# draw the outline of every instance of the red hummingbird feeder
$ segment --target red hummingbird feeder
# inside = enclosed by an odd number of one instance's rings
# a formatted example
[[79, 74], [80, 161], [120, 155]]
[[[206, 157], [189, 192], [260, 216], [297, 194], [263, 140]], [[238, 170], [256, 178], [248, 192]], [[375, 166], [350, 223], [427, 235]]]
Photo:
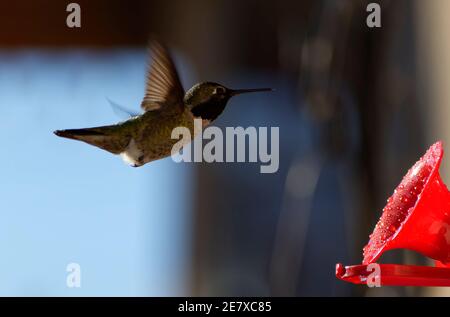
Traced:
[[373, 272], [368, 266], [376, 262], [385, 251], [396, 249], [410, 249], [435, 260], [435, 267], [394, 264], [379, 264], [380, 274], [380, 285], [411, 286], [450, 286], [450, 193], [439, 175], [439, 168], [443, 153], [442, 142], [437, 142], [429, 148], [425, 155], [410, 169], [387, 202], [382, 215], [370, 237], [368, 244], [363, 248], [363, 260], [361, 265], [347, 266], [336, 264], [336, 277], [344, 281], [359, 284], [367, 284], [369, 275]]

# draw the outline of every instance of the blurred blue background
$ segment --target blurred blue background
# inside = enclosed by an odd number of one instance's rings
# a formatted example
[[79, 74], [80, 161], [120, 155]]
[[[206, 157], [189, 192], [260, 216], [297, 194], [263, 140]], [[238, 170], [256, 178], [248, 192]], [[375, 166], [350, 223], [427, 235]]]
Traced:
[[[2, 173], [0, 209], [0, 296], [31, 295], [37, 296], [58, 295], [82, 296], [91, 295], [186, 295], [191, 235], [190, 228], [192, 188], [187, 180], [192, 173], [189, 164], [175, 164], [170, 159], [155, 162], [138, 169], [127, 167], [120, 158], [78, 142], [68, 142], [53, 135], [52, 131], [59, 128], [92, 126], [112, 123], [120, 120], [107, 102], [106, 96], [137, 110], [144, 87], [143, 81], [147, 56], [144, 49], [97, 53], [80, 50], [68, 53], [46, 51], [0, 52], [0, 116], [2, 120], [0, 139], [3, 149], [0, 161]], [[73, 262], [81, 265], [81, 288], [68, 288], [66, 284], [66, 266]]]

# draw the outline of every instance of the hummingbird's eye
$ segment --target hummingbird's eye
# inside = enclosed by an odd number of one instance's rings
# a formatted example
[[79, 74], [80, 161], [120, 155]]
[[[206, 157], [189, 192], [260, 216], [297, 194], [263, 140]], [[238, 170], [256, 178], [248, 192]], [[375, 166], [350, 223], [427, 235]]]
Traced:
[[216, 95], [223, 95], [225, 94], [225, 90], [224, 88], [219, 86], [220, 87], [217, 87], [215, 88], [213, 93]]

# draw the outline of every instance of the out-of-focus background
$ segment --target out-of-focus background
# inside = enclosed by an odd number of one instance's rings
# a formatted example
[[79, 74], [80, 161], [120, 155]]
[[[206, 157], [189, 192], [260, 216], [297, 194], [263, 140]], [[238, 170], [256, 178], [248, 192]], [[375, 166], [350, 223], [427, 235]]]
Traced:
[[[103, 295], [313, 296], [442, 295], [444, 290], [409, 288], [370, 289], [346, 284], [334, 278], [335, 263], [360, 264], [362, 250], [386, 200], [409, 167], [439, 138], [450, 145], [449, 105], [450, 95], [450, 3], [446, 0], [418, 0], [372, 1], [381, 4], [382, 28], [369, 29], [366, 24], [368, 0], [310, 0], [244, 1], [230, 0], [157, 1], [81, 0], [81, 28], [66, 27], [68, 1], [1, 1], [0, 5], [0, 141], [3, 150], [0, 159], [0, 295], [60, 295], [64, 296]], [[280, 170], [274, 174], [260, 174], [258, 163], [175, 163], [169, 158], [134, 169], [123, 164], [117, 157], [82, 143], [60, 139], [51, 134], [54, 129], [94, 126], [120, 121], [105, 98], [137, 110], [143, 95], [148, 35], [155, 34], [171, 48], [185, 88], [203, 80], [216, 81], [233, 88], [274, 87], [275, 93], [240, 96], [232, 99], [216, 126], [280, 126]], [[383, 262], [426, 264], [424, 258], [411, 252], [393, 251], [382, 257]], [[81, 288], [67, 288], [67, 264], [78, 263], [81, 268]], [[450, 163], [444, 158], [442, 173], [444, 180], [450, 181]]]

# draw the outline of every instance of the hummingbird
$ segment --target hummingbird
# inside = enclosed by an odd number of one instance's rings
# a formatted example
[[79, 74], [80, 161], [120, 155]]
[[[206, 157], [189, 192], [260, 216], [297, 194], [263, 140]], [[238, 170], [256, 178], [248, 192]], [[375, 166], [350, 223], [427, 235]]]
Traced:
[[239, 94], [255, 92], [271, 91], [271, 88], [247, 89], [230, 89], [220, 84], [212, 82], [205, 82], [197, 83], [185, 93], [179, 78], [175, 65], [167, 48], [161, 43], [155, 41], [150, 44], [152, 60], [148, 67], [146, 76], [145, 95], [141, 104], [142, 114], [131, 116], [128, 120], [111, 125], [88, 128], [60, 130], [54, 131], [57, 136], [85, 142], [116, 155], [120, 155], [125, 162], [134, 167], [139, 167], [149, 162], [170, 156], [173, 145], [179, 140], [171, 138], [172, 130], [178, 127], [187, 127], [191, 133], [191, 141], [199, 132], [194, 129], [194, 119], [202, 119], [202, 130], [217, 119], [224, 110], [230, 98]]

